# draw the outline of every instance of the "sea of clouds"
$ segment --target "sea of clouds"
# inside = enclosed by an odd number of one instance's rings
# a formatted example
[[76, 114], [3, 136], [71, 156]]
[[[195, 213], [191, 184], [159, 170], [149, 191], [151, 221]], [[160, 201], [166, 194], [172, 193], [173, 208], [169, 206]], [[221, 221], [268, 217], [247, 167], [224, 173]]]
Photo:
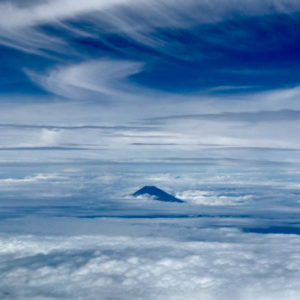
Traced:
[[[196, 162], [192, 164], [181, 163], [133, 164], [97, 163], [89, 164], [54, 164], [4, 165], [0, 172], [1, 199], [0, 214], [0, 299], [8, 300], [73, 299], [101, 300], [144, 299], [256, 300], [298, 300], [300, 296], [299, 278], [300, 274], [300, 235], [290, 233], [299, 233], [299, 176], [294, 165], [248, 163], [244, 169], [242, 163], [229, 162], [220, 164]], [[155, 185], [185, 200], [185, 204], [165, 203], [153, 200], [133, 198], [132, 193], [145, 184]], [[167, 165], [169, 172], [164, 172]]]
[[[300, 245], [300, 236], [292, 235], [264, 235], [243, 233], [236, 229], [225, 228], [202, 231], [202, 237], [197, 240], [188, 240], [155, 236], [155, 230], [159, 231], [161, 225], [153, 224], [152, 233], [144, 237], [124, 235], [105, 235], [101, 234], [64, 236], [58, 235], [0, 235], [0, 270], [1, 274], [0, 291], [0, 299], [190, 299], [213, 300], [217, 299], [270, 300], [295, 300], [300, 298], [299, 278], [300, 274], [300, 255], [298, 250]], [[205, 236], [215, 236], [206, 241]]]

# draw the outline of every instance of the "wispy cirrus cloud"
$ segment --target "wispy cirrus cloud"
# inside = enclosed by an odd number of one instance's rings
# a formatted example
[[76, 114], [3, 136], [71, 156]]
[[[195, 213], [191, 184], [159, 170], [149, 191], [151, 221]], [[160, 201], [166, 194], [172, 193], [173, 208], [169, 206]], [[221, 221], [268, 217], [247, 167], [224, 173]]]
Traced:
[[[179, 59], [190, 60], [219, 55], [217, 51], [206, 51], [207, 45], [230, 46], [247, 48], [257, 37], [255, 31], [249, 31], [250, 26], [234, 23], [236, 19], [273, 14], [283, 14], [287, 16], [299, 12], [297, 1], [289, 0], [284, 0], [276, 2], [245, 1], [242, 5], [235, 0], [222, 1], [216, 0], [209, 3], [205, 1], [177, 1], [175, 6], [172, 1], [127, 1], [119, 0], [109, 1], [93, 0], [88, 2], [84, 1], [77, 1], [76, 4], [69, 0], [59, 1], [54, 0], [45, 2], [37, 1], [28, 2], [27, 5], [22, 5], [16, 1], [8, 1], [0, 4], [3, 15], [0, 24], [0, 41], [3, 45], [24, 51], [59, 59], [59, 53], [73, 57], [84, 57], [83, 52], [78, 49], [69, 46], [70, 41], [86, 37], [85, 43], [90, 44], [90, 51], [95, 45], [101, 52], [106, 47], [110, 50], [110, 54], [117, 53], [138, 54], [134, 47], [144, 46], [143, 52], [149, 48], [165, 55]], [[186, 41], [180, 37], [185, 29], [190, 41], [199, 41], [186, 51]], [[209, 24], [213, 27], [196, 32], [190, 28]], [[109, 37], [114, 35], [120, 39], [125, 47], [121, 47]], [[264, 30], [273, 32], [267, 21], [259, 26]], [[48, 32], [43, 26], [51, 28]], [[222, 22], [229, 20], [228, 24]], [[193, 48], [197, 49], [194, 54]], [[233, 37], [236, 40], [230, 41]]]
[[[137, 154], [139, 146], [144, 145], [146, 154], [158, 156], [163, 155], [166, 148], [176, 157], [183, 151], [190, 156], [198, 151], [201, 144], [222, 145], [226, 147], [295, 149], [299, 147], [296, 137], [299, 115], [297, 72], [297, 36], [299, 4], [295, 1], [285, 0], [276, 2], [246, 1], [238, 5], [236, 1], [177, 1], [175, 6], [171, 1], [80, 1], [75, 4], [68, 0], [60, 1], [32, 1], [24, 5], [11, 0], [1, 4], [2, 18], [0, 22], [0, 34], [3, 47], [12, 63], [4, 68], [8, 78], [3, 84], [3, 91], [1, 99], [1, 120], [6, 124], [18, 119], [20, 127], [1, 128], [2, 149], [90, 149], [90, 145], [107, 148], [114, 153], [123, 147], [131, 157]], [[16, 103], [4, 94], [6, 85], [8, 90], [18, 94]], [[28, 87], [30, 82], [30, 89], [25, 99], [23, 87]], [[82, 129], [76, 134], [69, 134], [74, 128]], [[27, 126], [41, 126], [40, 130]], [[42, 90], [45, 98], [39, 96]]]
[[40, 75], [29, 72], [29, 76], [40, 85], [52, 93], [69, 98], [73, 98], [86, 99], [89, 95], [98, 94], [111, 97], [118, 97], [122, 96], [124, 97], [128, 94], [132, 95], [135, 91], [134, 87], [129, 85], [126, 81], [128, 77], [140, 72], [142, 70], [143, 64], [142, 63], [125, 61], [101, 60], [99, 61], [90, 61], [74, 65], [51, 70], [48, 75]]

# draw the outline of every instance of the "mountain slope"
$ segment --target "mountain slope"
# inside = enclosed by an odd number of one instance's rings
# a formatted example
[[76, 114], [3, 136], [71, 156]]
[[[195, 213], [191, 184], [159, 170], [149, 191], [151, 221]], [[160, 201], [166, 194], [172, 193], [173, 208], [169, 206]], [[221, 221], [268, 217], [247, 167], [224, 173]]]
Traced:
[[185, 202], [173, 196], [158, 188], [154, 186], [144, 186], [144, 187], [134, 193], [133, 196], [148, 195], [153, 196], [154, 198], [154, 200], [165, 202], [174, 202], [183, 203]]

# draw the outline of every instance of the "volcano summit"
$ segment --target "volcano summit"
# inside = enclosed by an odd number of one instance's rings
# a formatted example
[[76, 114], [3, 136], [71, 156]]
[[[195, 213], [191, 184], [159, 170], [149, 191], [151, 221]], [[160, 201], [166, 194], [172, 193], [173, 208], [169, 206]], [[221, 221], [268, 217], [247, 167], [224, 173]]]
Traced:
[[154, 200], [165, 202], [172, 202], [183, 203], [185, 202], [181, 200], [156, 187], [154, 186], [144, 186], [144, 187], [134, 193], [133, 196], [138, 197], [136, 196], [147, 195], [151, 196], [155, 199]]

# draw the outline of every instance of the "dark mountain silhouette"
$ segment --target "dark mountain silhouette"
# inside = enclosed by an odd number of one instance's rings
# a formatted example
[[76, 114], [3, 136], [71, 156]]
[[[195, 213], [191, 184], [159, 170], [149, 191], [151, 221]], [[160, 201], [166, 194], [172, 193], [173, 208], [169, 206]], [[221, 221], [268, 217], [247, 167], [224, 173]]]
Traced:
[[144, 186], [144, 187], [134, 193], [133, 196], [145, 195], [146, 194], [154, 197], [154, 201], [155, 200], [166, 202], [174, 202], [183, 203], [185, 202], [173, 196], [158, 188], [154, 186]]

